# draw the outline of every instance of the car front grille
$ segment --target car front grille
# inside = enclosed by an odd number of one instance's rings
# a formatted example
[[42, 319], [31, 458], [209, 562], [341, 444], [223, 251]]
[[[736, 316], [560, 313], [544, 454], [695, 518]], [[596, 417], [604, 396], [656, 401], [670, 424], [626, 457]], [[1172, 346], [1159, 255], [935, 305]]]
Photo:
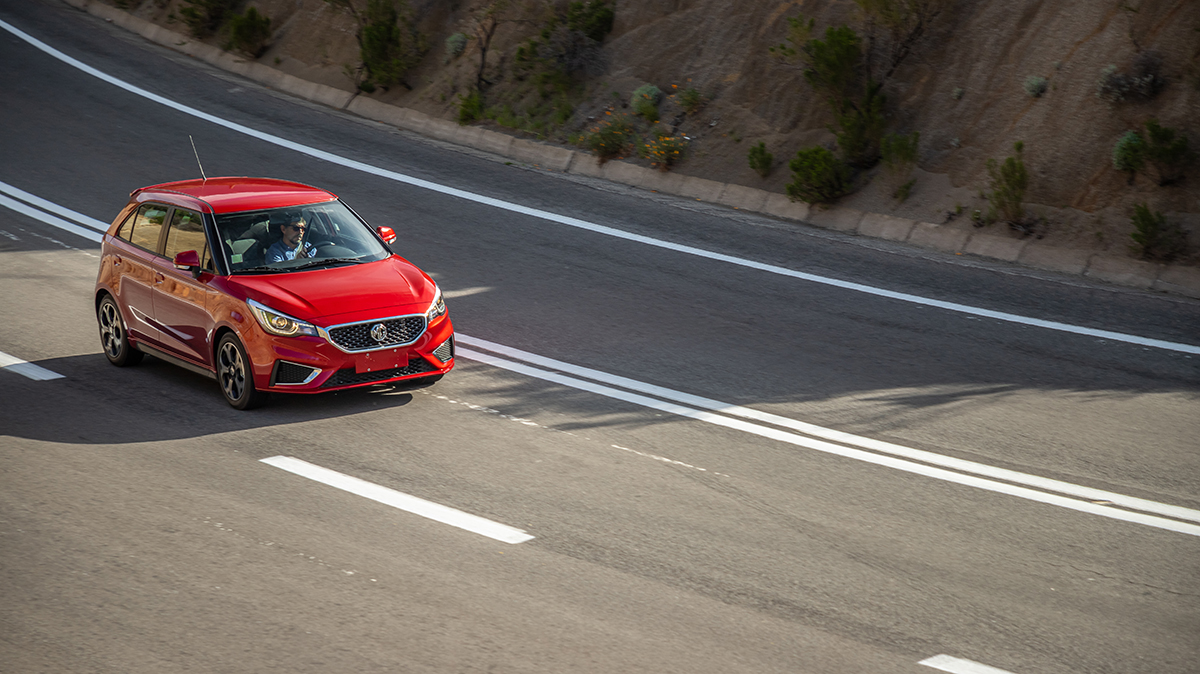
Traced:
[[322, 388], [338, 387], [375, 382], [426, 372], [434, 371], [437, 369], [421, 357], [413, 357], [406, 367], [357, 373], [354, 368], [349, 368], [338, 370], [322, 384]]
[[[344, 350], [353, 352], [405, 345], [415, 342], [425, 330], [425, 316], [416, 315], [340, 326], [328, 329], [329, 338], [338, 346]], [[382, 340], [376, 337], [383, 336]]]

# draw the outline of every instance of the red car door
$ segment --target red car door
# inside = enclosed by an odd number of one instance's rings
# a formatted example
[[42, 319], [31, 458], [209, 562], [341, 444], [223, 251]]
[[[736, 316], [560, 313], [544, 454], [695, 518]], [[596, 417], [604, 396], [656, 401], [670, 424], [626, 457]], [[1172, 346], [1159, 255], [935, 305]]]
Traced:
[[[177, 207], [173, 212], [167, 233], [162, 257], [156, 258], [153, 271], [154, 276], [153, 297], [154, 321], [161, 335], [161, 345], [172, 354], [207, 368], [212, 368], [212, 349], [210, 345], [214, 324], [207, 308], [210, 303], [209, 295], [215, 294], [206, 283], [213, 278], [214, 268], [208, 251], [202, 216], [197, 212]], [[173, 261], [176, 255], [185, 251], [195, 251], [202, 262], [199, 274], [175, 268]]]
[[111, 250], [106, 263], [111, 264], [114, 281], [112, 285], [126, 318], [127, 328], [133, 340], [157, 346], [160, 342], [160, 333], [155, 325], [153, 308], [154, 264], [169, 207], [158, 204], [147, 203], [139, 207], [116, 232], [117, 239], [111, 241]]

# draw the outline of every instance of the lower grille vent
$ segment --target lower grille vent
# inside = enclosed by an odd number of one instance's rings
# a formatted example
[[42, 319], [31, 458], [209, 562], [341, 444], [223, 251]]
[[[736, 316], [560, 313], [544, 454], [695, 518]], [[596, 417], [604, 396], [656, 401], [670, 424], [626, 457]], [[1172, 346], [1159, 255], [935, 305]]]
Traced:
[[413, 357], [406, 367], [359, 373], [353, 368], [348, 368], [336, 371], [327, 381], [322, 384], [322, 388], [336, 387], [382, 381], [399, 377], [437, 370], [423, 358]]
[[276, 366], [274, 380], [274, 384], [278, 385], [299, 384], [305, 383], [312, 378], [315, 373], [320, 371], [314, 368], [285, 361], [277, 361]]

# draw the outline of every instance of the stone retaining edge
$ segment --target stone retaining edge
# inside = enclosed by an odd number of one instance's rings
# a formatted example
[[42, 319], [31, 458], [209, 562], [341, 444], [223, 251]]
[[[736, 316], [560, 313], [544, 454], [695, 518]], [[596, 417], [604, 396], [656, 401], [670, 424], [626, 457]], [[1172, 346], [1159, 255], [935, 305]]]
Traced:
[[682, 196], [834, 230], [904, 243], [947, 253], [973, 255], [1120, 285], [1200, 298], [1200, 268], [1158, 264], [1082, 250], [1039, 245], [1035, 239], [1015, 239], [994, 234], [953, 229], [934, 224], [836, 206], [827, 208], [789, 200], [787, 196], [754, 188], [646, 168], [621, 161], [600, 162], [592, 155], [476, 127], [462, 125], [410, 109], [394, 106], [325, 85], [310, 82], [197, 41], [119, 9], [93, 0], [62, 0], [68, 4], [139, 35], [151, 41], [294, 96], [437, 139], [486, 151], [545, 169], [594, 177], [645, 189]]

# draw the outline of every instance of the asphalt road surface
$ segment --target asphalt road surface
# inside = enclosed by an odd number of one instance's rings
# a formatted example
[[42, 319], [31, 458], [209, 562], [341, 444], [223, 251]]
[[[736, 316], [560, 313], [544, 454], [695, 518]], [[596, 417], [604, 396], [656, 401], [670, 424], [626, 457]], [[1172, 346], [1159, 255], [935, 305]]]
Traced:
[[[866, 673], [955, 672], [1185, 674], [1200, 668], [1200, 302], [865, 240], [530, 167], [435, 142], [281, 95], [146, 42], [54, 0], [6, 1], [0, 7], [0, 317], [0, 672], [761, 672]], [[91, 296], [99, 258], [93, 219], [108, 223], [135, 187], [199, 176], [188, 135], [194, 138], [207, 174], [285, 177], [334, 190], [371, 222], [397, 228], [400, 251], [441, 283], [463, 347], [455, 370], [434, 387], [273, 398], [268, 408], [244, 414], [226, 406], [214, 382], [148, 357], [138, 368], [114, 369], [100, 353]], [[39, 49], [9, 27], [148, 94], [136, 95]], [[436, 520], [393, 506], [404, 494], [455, 510]], [[912, 301], [917, 297], [1030, 319], [1005, 319]], [[849, 282], [913, 297], [890, 297], [826, 282]], [[461, 511], [506, 534], [471, 529]], [[1152, 341], [1080, 333], [1096, 329]], [[248, 137], [229, 123], [272, 136]]]

